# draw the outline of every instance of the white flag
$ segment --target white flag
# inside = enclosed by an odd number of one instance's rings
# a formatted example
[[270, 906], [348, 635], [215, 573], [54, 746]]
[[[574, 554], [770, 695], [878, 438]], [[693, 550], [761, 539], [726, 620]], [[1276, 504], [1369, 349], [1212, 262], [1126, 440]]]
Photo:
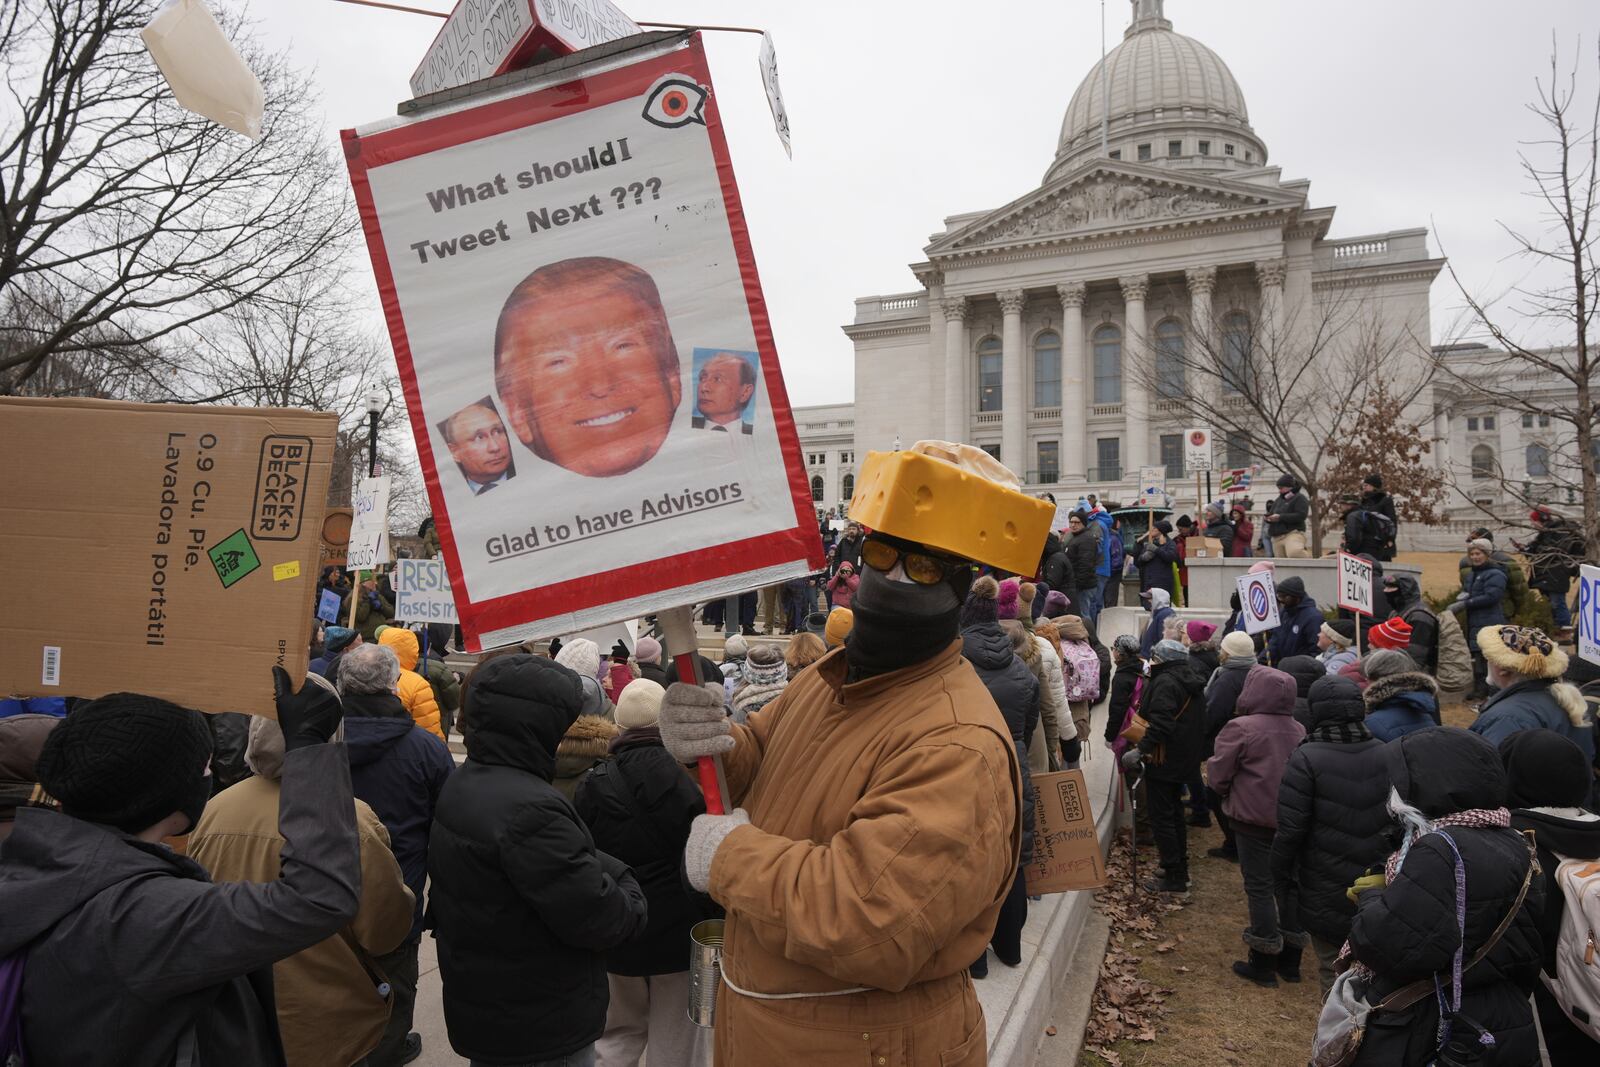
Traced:
[[260, 138], [265, 99], [260, 82], [231, 44], [202, 0], [165, 0], [140, 35], [169, 85], [177, 102], [188, 110], [255, 140]]

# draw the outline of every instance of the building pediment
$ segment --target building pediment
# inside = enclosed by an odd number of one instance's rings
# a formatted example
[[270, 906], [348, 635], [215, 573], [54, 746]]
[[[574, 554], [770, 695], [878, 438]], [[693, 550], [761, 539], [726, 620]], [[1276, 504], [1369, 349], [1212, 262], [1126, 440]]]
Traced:
[[1195, 224], [1268, 213], [1293, 213], [1304, 207], [1304, 194], [1209, 177], [1193, 178], [1158, 169], [1099, 163], [970, 222], [933, 243], [926, 250], [930, 258], [953, 256]]

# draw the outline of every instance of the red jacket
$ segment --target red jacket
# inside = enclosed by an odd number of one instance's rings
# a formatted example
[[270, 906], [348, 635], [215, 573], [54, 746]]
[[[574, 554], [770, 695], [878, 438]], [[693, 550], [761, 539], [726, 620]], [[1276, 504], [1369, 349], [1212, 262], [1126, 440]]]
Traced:
[[1245, 557], [1251, 554], [1254, 537], [1253, 523], [1246, 518], [1240, 518], [1235, 523], [1235, 534], [1227, 555], [1231, 557]]

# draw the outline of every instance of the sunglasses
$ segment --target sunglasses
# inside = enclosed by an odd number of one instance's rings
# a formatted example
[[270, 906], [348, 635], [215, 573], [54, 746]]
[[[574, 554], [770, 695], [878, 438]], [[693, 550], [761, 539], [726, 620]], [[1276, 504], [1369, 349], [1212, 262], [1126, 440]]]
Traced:
[[969, 564], [965, 562], [934, 555], [908, 544], [904, 546], [876, 538], [869, 538], [862, 546], [862, 561], [877, 571], [887, 573], [898, 563], [902, 565], [905, 575], [915, 583], [925, 585], [938, 585], [953, 571]]

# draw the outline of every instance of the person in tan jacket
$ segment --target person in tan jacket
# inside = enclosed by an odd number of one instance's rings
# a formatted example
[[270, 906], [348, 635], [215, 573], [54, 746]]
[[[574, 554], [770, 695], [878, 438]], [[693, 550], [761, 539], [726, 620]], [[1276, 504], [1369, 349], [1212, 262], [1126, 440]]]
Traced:
[[[369, 806], [357, 798], [355, 802], [361, 881], [360, 905], [354, 920], [339, 933], [273, 964], [273, 986], [278, 1024], [288, 1067], [349, 1067], [378, 1045], [389, 1019], [389, 1003], [376, 986], [382, 974], [368, 972], [372, 957], [393, 950], [410, 934], [414, 899], [393, 856], [384, 826]], [[207, 869], [216, 882], [272, 882], [280, 873], [279, 799], [284, 752], [284, 734], [275, 719], [253, 718], [245, 758], [255, 775], [213, 796], [188, 841], [188, 855]]]
[[961, 653], [957, 618], [973, 573], [967, 560], [876, 532], [862, 545], [863, 579], [853, 603], [855, 626], [846, 644], [796, 676], [780, 696], [739, 726], [728, 721], [714, 688], [675, 683], [663, 704], [660, 727], [664, 744], [681, 762], [723, 752], [732, 814], [696, 818], [684, 853], [687, 879], [727, 909], [716, 1025], [717, 1067], [788, 1063], [975, 1067], [986, 1062], [988, 1035], [967, 967], [984, 952], [1021, 857], [1020, 771], [1010, 732], [992, 698]]

